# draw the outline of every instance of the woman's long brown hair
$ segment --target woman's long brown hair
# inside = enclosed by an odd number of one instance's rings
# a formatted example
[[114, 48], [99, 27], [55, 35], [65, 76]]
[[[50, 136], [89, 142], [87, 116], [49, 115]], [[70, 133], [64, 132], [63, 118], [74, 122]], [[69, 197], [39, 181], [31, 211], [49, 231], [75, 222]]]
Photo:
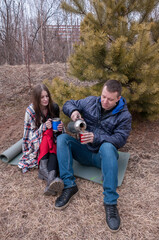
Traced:
[[33, 106], [35, 113], [35, 126], [36, 124], [37, 128], [39, 128], [41, 123], [41, 119], [42, 117], [42, 122], [45, 122], [45, 120], [40, 108], [41, 98], [41, 94], [43, 90], [47, 92], [49, 99], [49, 103], [47, 107], [48, 109], [48, 113], [51, 118], [55, 117], [54, 116], [54, 112], [53, 101], [51, 97], [50, 93], [47, 87], [45, 87], [47, 86], [43, 84], [39, 84], [35, 86], [33, 90], [32, 95]]

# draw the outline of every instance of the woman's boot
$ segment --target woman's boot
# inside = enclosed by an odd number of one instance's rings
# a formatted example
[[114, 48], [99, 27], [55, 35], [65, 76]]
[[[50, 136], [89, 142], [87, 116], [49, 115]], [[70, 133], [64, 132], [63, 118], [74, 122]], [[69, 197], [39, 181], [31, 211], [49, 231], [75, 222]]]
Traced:
[[48, 178], [48, 168], [47, 170], [48, 159], [42, 159], [40, 160], [39, 169], [38, 178], [44, 180], [46, 180], [47, 182]]
[[57, 171], [55, 170], [53, 170], [49, 172], [48, 175], [47, 185], [45, 189], [44, 194], [48, 196], [51, 195], [55, 195], [58, 193], [56, 192], [60, 192], [62, 191], [64, 187], [64, 182], [63, 184], [62, 178], [61, 180], [58, 176], [57, 178]]

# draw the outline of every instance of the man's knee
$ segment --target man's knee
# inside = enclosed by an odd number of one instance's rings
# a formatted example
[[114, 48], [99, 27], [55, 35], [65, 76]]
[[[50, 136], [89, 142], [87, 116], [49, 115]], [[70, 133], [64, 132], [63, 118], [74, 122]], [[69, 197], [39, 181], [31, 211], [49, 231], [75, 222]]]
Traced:
[[105, 166], [108, 170], [112, 169], [113, 171], [117, 169], [118, 155], [119, 157], [118, 152], [116, 148], [113, 144], [109, 143], [105, 142], [107, 143], [103, 143], [100, 148], [100, 152], [102, 163], [103, 168]]
[[104, 151], [104, 152], [108, 153], [111, 152], [109, 153], [117, 152], [117, 151], [116, 147], [112, 144], [108, 142], [104, 142], [100, 147], [100, 151]]
[[64, 133], [64, 134], [59, 135], [57, 138], [57, 147], [59, 145], [60, 146], [62, 144], [68, 139], [69, 135]]

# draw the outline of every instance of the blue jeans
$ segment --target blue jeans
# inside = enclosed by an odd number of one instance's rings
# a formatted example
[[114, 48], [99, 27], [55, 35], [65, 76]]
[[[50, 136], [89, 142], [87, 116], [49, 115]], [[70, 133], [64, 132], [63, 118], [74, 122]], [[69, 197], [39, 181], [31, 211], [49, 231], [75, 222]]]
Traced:
[[111, 204], [109, 205], [117, 204], [117, 200], [119, 196], [116, 191], [118, 183], [118, 152], [116, 148], [110, 143], [106, 142], [101, 145], [98, 153], [94, 153], [89, 150], [85, 144], [81, 144], [79, 141], [72, 137], [67, 134], [61, 134], [57, 139], [57, 156], [59, 164], [60, 177], [64, 182], [64, 188], [69, 188], [76, 185], [75, 180], [73, 169], [72, 164], [73, 166], [73, 158], [79, 162], [84, 165], [90, 166], [94, 166], [101, 169], [103, 177], [104, 201], [105, 204]]

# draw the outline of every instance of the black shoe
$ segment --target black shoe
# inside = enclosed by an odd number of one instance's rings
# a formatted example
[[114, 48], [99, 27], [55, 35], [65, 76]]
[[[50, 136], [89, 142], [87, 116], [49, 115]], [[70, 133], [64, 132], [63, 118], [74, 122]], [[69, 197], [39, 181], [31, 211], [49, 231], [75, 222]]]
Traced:
[[76, 194], [78, 191], [78, 187], [76, 186], [74, 186], [70, 188], [63, 189], [62, 194], [56, 199], [55, 204], [55, 209], [63, 209], [68, 206], [69, 203], [74, 194]]
[[117, 232], [120, 228], [120, 218], [117, 207], [116, 205], [110, 205], [104, 204], [105, 209], [106, 213], [106, 221], [109, 228], [112, 232]]

